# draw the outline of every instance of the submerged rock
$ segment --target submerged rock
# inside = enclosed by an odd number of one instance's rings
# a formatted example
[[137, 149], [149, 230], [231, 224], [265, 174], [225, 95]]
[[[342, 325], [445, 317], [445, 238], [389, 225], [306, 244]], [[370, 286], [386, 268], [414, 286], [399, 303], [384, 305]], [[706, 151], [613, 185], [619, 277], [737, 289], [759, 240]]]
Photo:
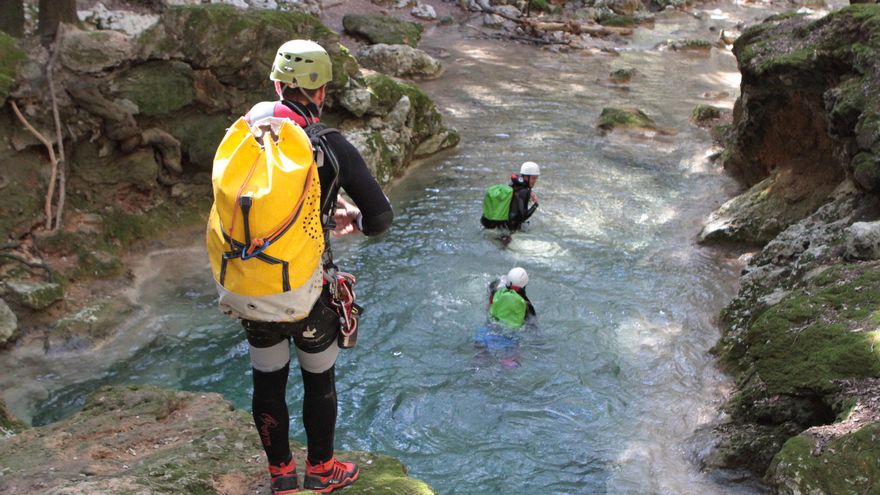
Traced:
[[636, 108], [621, 108], [605, 107], [601, 112], [597, 126], [600, 130], [608, 132], [618, 128], [657, 129], [655, 122], [641, 110]]
[[[25, 430], [14, 436], [0, 439], [0, 463], [5, 469], [2, 484], [4, 494], [11, 495], [42, 493], [86, 494], [105, 493], [192, 494], [268, 493], [268, 476], [263, 452], [249, 413], [235, 409], [218, 394], [180, 392], [148, 386], [103, 387], [88, 399], [82, 411], [63, 421]], [[405, 466], [391, 457], [359, 452], [338, 452], [339, 457], [359, 463], [361, 470], [359, 480], [344, 492], [351, 494], [395, 494], [430, 495], [435, 493], [427, 484], [407, 476]], [[304, 466], [305, 449], [294, 445], [294, 457], [300, 466]]]

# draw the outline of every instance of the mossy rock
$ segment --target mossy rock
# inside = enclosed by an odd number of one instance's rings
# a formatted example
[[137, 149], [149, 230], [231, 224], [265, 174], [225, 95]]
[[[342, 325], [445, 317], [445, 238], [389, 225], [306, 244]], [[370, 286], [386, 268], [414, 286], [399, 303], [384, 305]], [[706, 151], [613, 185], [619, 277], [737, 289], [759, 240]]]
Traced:
[[[18, 153], [12, 152], [0, 153], [0, 161], [5, 165], [0, 168], [0, 181], [7, 184], [1, 189], [4, 199], [0, 204], [0, 238], [15, 237], [31, 229], [36, 222], [44, 218], [43, 202], [47, 187], [48, 175], [46, 171], [49, 166], [48, 159], [42, 154], [40, 149], [33, 147]], [[0, 120], [6, 115], [0, 114]]]
[[196, 170], [211, 171], [213, 166], [213, 160], [217, 147], [224, 136], [228, 127], [233, 123], [234, 118], [224, 114], [205, 115], [193, 112], [182, 112], [168, 119], [163, 119], [160, 126], [180, 141], [182, 152], [188, 157], [188, 161]]
[[657, 127], [654, 121], [641, 110], [634, 108], [619, 108], [607, 107], [602, 109], [597, 127], [603, 131], [611, 131], [618, 128], [656, 129]]
[[637, 23], [635, 16], [629, 15], [609, 14], [601, 16], [597, 19], [599, 23], [604, 26], [617, 27], [634, 27]]
[[151, 148], [140, 148], [126, 155], [114, 155], [102, 156], [98, 143], [83, 142], [76, 147], [70, 161], [70, 187], [74, 192], [78, 191], [82, 194], [87, 194], [92, 201], [97, 201], [101, 204], [111, 203], [118, 190], [133, 188], [143, 191], [155, 190], [158, 186], [157, 180], [160, 167]]
[[349, 77], [358, 73], [359, 69], [356, 61], [346, 49], [339, 44], [339, 36], [320, 22], [317, 17], [298, 11], [285, 11], [252, 9], [242, 10], [229, 5], [213, 4], [167, 8], [163, 13], [159, 23], [143, 33], [136, 42], [140, 55], [146, 59], [166, 57], [168, 53], [181, 53], [186, 60], [192, 61], [194, 69], [210, 69], [221, 83], [241, 89], [265, 86], [278, 46], [289, 40], [298, 38], [315, 40], [327, 50], [333, 64], [332, 88], [339, 89], [346, 85]]
[[[4, 448], [0, 450], [0, 464], [7, 469], [4, 475], [4, 493], [10, 495], [39, 493], [130, 493], [218, 495], [224, 493], [268, 493], [268, 481], [263, 452], [250, 415], [234, 408], [218, 394], [180, 392], [148, 386], [117, 386], [101, 388], [89, 397], [82, 411], [63, 421], [24, 431], [4, 441]], [[386, 456], [364, 453], [336, 452], [341, 459], [358, 461], [361, 470], [359, 480], [344, 491], [348, 494], [431, 495], [435, 493], [426, 483], [407, 477], [405, 467], [398, 461]], [[300, 465], [304, 465], [305, 448], [292, 443], [295, 458]]]
[[174, 61], [152, 61], [143, 64], [137, 65], [122, 74], [111, 83], [111, 90], [115, 95], [129, 100], [136, 104], [141, 114], [149, 116], [164, 115], [184, 107], [192, 103], [194, 99], [193, 80], [193, 69], [185, 63]]
[[829, 394], [836, 389], [835, 380], [850, 378], [880, 377], [880, 346], [874, 344], [880, 339], [876, 314], [880, 314], [880, 273], [860, 265], [830, 269], [815, 279], [808, 287], [794, 291], [756, 318], [746, 333], [747, 359], [753, 362], [756, 372], [765, 383], [769, 394], [818, 395]]
[[22, 306], [32, 310], [39, 311], [47, 308], [53, 304], [63, 299], [64, 295], [64, 291], [62, 286], [56, 283], [9, 280], [6, 284], [11, 299]]
[[789, 439], [772, 461], [767, 477], [780, 493], [829, 494], [849, 494], [880, 493], [880, 444], [877, 440], [880, 435], [880, 423], [875, 422], [864, 425], [856, 430], [840, 436], [821, 448], [817, 444], [816, 439], [808, 432]]
[[719, 119], [722, 115], [723, 109], [710, 105], [700, 104], [695, 107], [691, 114], [691, 120], [699, 125], [710, 125], [712, 121]]
[[415, 48], [419, 44], [423, 28], [419, 23], [400, 20], [394, 17], [375, 15], [364, 15], [348, 14], [343, 17], [343, 26], [347, 32], [365, 37], [372, 44], [382, 43], [387, 44], [406, 44]]
[[675, 51], [702, 52], [708, 52], [715, 44], [711, 41], [700, 39], [687, 39], [683, 40], [675, 40], [666, 42], [667, 47]]
[[17, 73], [20, 63], [26, 59], [25, 53], [17, 46], [16, 39], [4, 32], [0, 31], [0, 107], [4, 106], [7, 98], [16, 83]]
[[609, 79], [614, 83], [620, 84], [624, 84], [630, 82], [636, 73], [636, 69], [628, 67], [621, 68], [617, 68], [612, 70], [609, 75]]
[[105, 339], [117, 333], [120, 324], [135, 311], [135, 307], [123, 299], [117, 299], [97, 303], [84, 307], [59, 319], [49, 333], [47, 345], [51, 351], [64, 350], [62, 351], [82, 350], [91, 348]]
[[869, 191], [876, 191], [880, 190], [880, 157], [873, 153], [862, 152], [855, 156], [852, 161], [851, 166], [853, 170], [853, 178], [860, 186]]

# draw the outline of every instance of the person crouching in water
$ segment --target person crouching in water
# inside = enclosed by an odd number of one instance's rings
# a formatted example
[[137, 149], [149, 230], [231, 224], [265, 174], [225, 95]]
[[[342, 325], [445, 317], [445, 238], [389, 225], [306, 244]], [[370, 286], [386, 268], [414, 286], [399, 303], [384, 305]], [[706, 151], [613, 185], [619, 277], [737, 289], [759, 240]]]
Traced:
[[[334, 437], [337, 415], [337, 397], [335, 383], [335, 363], [339, 350], [340, 316], [334, 309], [329, 283], [325, 281], [321, 295], [305, 319], [295, 322], [262, 321], [242, 319], [248, 342], [253, 372], [253, 418], [268, 460], [272, 494], [277, 495], [292, 494], [300, 490], [298, 475], [289, 444], [288, 432], [290, 421], [286, 399], [286, 392], [290, 362], [290, 342], [294, 343], [303, 382], [302, 420], [306, 434], [308, 451], [302, 488], [322, 493], [327, 493], [350, 484], [358, 479], [359, 469], [354, 463], [338, 461], [334, 455]], [[358, 231], [368, 236], [380, 234], [390, 227], [393, 217], [391, 206], [357, 149], [337, 131], [323, 136], [330, 153], [318, 171], [321, 193], [322, 216], [334, 216], [336, 233]], [[249, 124], [264, 118], [289, 119], [304, 128], [317, 122], [326, 96], [327, 85], [332, 79], [332, 63], [326, 50], [315, 42], [304, 40], [292, 40], [279, 47], [270, 75], [280, 100], [257, 103], [245, 117]], [[338, 209], [329, 206], [337, 196], [341, 187], [353, 200], [354, 206], [344, 203]], [[327, 248], [325, 269], [336, 267]], [[322, 220], [326, 243], [329, 223]]]
[[525, 288], [529, 281], [527, 271], [520, 267], [515, 267], [505, 275], [494, 281], [489, 285], [489, 324], [482, 327], [478, 330], [475, 339], [476, 346], [484, 350], [487, 354], [495, 356], [504, 367], [512, 368], [519, 366], [518, 338], [509, 331], [521, 329], [529, 320], [533, 320], [537, 316], [534, 307], [526, 295]]
[[527, 296], [525, 288], [529, 280], [526, 270], [520, 267], [514, 267], [504, 276], [490, 283], [489, 313], [492, 320], [501, 323], [510, 328], [516, 329], [521, 328], [529, 317], [535, 317], [536, 313], [533, 305]]
[[513, 232], [520, 230], [522, 226], [534, 213], [538, 206], [538, 200], [533, 190], [538, 180], [540, 173], [540, 168], [535, 162], [527, 161], [522, 164], [519, 174], [513, 173], [509, 186], [501, 185], [491, 186], [485, 193], [483, 208], [483, 214], [480, 221], [483, 227], [489, 229], [501, 228]]

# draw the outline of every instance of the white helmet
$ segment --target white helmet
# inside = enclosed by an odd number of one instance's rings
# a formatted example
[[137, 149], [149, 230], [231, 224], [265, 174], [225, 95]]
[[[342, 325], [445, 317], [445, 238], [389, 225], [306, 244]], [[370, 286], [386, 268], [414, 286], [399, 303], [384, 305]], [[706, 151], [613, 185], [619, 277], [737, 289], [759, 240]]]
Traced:
[[539, 167], [536, 163], [531, 161], [527, 161], [522, 164], [520, 170], [520, 175], [535, 176], [540, 176], [540, 171]]
[[524, 288], [528, 284], [529, 278], [526, 270], [520, 267], [514, 267], [506, 274], [507, 283], [513, 286]]

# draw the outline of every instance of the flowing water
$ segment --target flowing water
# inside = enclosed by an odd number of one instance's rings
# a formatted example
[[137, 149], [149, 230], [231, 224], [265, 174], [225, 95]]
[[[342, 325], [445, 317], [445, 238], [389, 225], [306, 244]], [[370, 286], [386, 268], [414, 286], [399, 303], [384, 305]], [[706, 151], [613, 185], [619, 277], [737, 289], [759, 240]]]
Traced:
[[[478, 37], [473, 28], [463, 27], [464, 42], [434, 32], [422, 46], [444, 54], [445, 78], [423, 85], [463, 137], [460, 147], [425, 161], [390, 191], [397, 216], [392, 230], [380, 239], [338, 239], [335, 247], [339, 264], [358, 275], [359, 300], [366, 306], [358, 348], [341, 353], [337, 368], [340, 409], [336, 447], [385, 453], [402, 459], [414, 477], [426, 480], [441, 494], [755, 493], [747, 486], [723, 486], [697, 471], [693, 458], [693, 432], [714, 420], [727, 383], [707, 352], [719, 336], [714, 317], [735, 292], [738, 264], [694, 243], [702, 220], [736, 188], [707, 157], [712, 144], [707, 132], [688, 123], [691, 110], [699, 102], [731, 107], [739, 85], [735, 61], [727, 49], [700, 54], [655, 50], [656, 43], [671, 37], [716, 37], [709, 27], [728, 27], [740, 17], [760, 17], [769, 13], [754, 5], [704, 10], [700, 19], [684, 14], [661, 16], [652, 30], [640, 30], [619, 55], [557, 54], [522, 45], [504, 46]], [[87, 356], [4, 355], [4, 399], [37, 425], [63, 417], [81, 405], [84, 395], [102, 384], [132, 382], [223, 394], [238, 407], [249, 408], [250, 386], [248, 354], [239, 325], [216, 312], [214, 289], [200, 243], [185, 252], [159, 252], [145, 261], [132, 294], [143, 308], [129, 319], [116, 341]], [[473, 336], [486, 319], [486, 284], [515, 265], [526, 267], [530, 276], [528, 292], [538, 311], [538, 325], [520, 335], [518, 347], [505, 357], [475, 348]], [[478, 224], [483, 189], [503, 181], [525, 160], [538, 161], [543, 171], [535, 190], [541, 204], [535, 216], [506, 248]], [[603, 106], [640, 107], [672, 134], [598, 133], [595, 124]], [[625, 87], [607, 83], [609, 72], [618, 67], [636, 67], [636, 77]], [[301, 382], [294, 374], [289, 393], [292, 411], [300, 410]], [[299, 418], [294, 415], [292, 432], [302, 442]]]

